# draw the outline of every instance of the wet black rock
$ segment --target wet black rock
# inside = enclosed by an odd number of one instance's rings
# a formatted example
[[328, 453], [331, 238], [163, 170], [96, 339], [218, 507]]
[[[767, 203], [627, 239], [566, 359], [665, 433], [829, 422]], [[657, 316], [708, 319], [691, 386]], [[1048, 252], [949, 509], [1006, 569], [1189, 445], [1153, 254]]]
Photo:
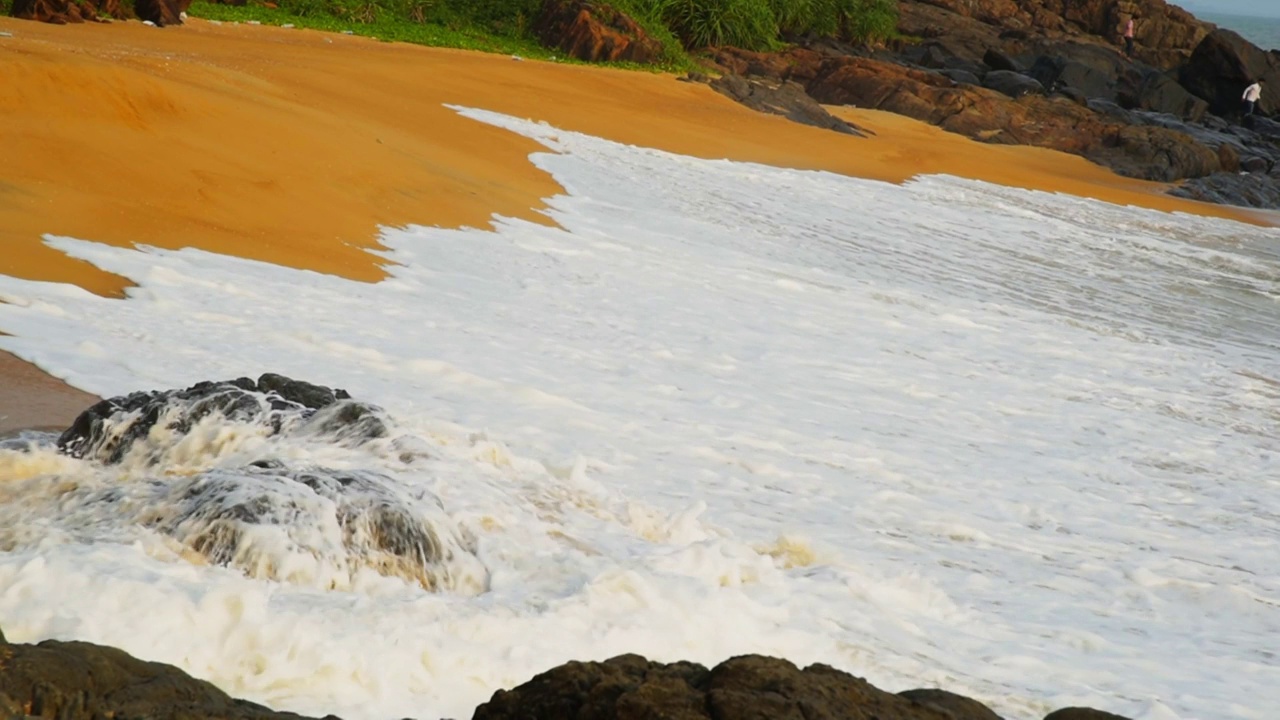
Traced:
[[261, 376], [257, 381], [247, 378], [216, 382], [205, 381], [181, 390], [135, 392], [128, 395], [106, 399], [85, 410], [58, 439], [59, 450], [73, 457], [93, 459], [108, 464], [120, 463], [131, 450], [147, 441], [148, 462], [156, 462], [163, 453], [164, 441], [147, 440], [158, 429], [177, 437], [185, 434], [206, 417], [215, 415], [232, 422], [260, 425], [270, 434], [307, 431], [331, 436], [342, 441], [360, 441], [384, 436], [388, 432], [377, 407], [351, 400], [345, 391], [312, 384], [269, 373]]
[[[1280, 207], [1280, 181], [1269, 174], [1247, 173], [1217, 173], [1204, 177], [1185, 181], [1169, 192], [1173, 195], [1200, 201], [1264, 209]], [[1251, 158], [1252, 161], [1260, 161], [1260, 158]]]

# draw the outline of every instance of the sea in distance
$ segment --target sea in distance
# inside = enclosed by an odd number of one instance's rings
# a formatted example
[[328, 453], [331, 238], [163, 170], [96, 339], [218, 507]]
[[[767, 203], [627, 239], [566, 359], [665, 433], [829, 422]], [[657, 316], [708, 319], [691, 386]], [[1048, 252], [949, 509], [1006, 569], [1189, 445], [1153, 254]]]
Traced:
[[[380, 251], [391, 277], [374, 285], [192, 249], [108, 246], [86, 238], [47, 237], [50, 247], [133, 282], [125, 298], [102, 298], [72, 286], [0, 276], [0, 346], [101, 397], [274, 372], [337, 388], [377, 406], [378, 434], [338, 436], [313, 423], [283, 434], [204, 408], [192, 423], [162, 423], [116, 458], [58, 454], [47, 432], [0, 442], [0, 625], [11, 642], [70, 639], [102, 643], [182, 668], [234, 695], [288, 710], [360, 720], [464, 718], [494, 693], [568, 660], [600, 660], [624, 653], [713, 664], [740, 653], [761, 653], [842, 668], [891, 691], [936, 686], [977, 698], [1012, 720], [1080, 704], [1143, 720], [1273, 720], [1280, 700], [1280, 229], [932, 175], [898, 185], [832, 174], [671, 155], [480, 110], [455, 111], [541, 143], [531, 160], [564, 188], [547, 202], [548, 225], [501, 217], [485, 228], [386, 227]], [[378, 532], [390, 526], [430, 541], [407, 549]]]
[[1265, 50], [1280, 49], [1280, 18], [1272, 17], [1260, 17], [1196, 11], [1195, 15], [1199, 18], [1215, 24], [1220, 27], [1234, 31], [1246, 39]]

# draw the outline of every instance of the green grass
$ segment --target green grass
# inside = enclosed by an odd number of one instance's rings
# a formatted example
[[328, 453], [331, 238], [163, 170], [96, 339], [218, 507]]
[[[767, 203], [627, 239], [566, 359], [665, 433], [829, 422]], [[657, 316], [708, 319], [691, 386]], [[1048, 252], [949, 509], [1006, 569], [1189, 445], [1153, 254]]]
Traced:
[[[240, 7], [196, 0], [187, 12], [193, 17], [226, 22], [255, 22], [354, 34], [385, 40], [516, 55], [530, 58], [577, 62], [552, 49], [541, 46], [531, 31], [544, 0], [273, 0], [278, 7], [267, 7], [259, 0]], [[881, 41], [896, 37], [897, 0], [612, 0], [611, 4], [634, 19], [663, 47], [657, 67], [620, 63], [614, 65], [676, 72], [698, 68], [688, 53], [710, 46], [731, 45], [759, 51], [782, 47], [782, 37], [831, 36], [854, 41]], [[14, 0], [0, 0], [0, 9], [7, 15]], [[123, 0], [123, 5], [132, 6], [132, 0]]]
[[[264, 25], [292, 25], [303, 28], [346, 33], [389, 41], [407, 42], [424, 45], [515, 55], [527, 58], [582, 64], [578, 59], [565, 57], [560, 50], [542, 46], [520, 22], [494, 23], [486, 27], [476, 21], [458, 17], [424, 16], [421, 21], [399, 14], [383, 4], [348, 0], [285, 0], [278, 9], [252, 4], [238, 7], [196, 0], [187, 11], [193, 17], [224, 22], [259, 22]], [[632, 63], [606, 63], [611, 66], [652, 71], [681, 71], [696, 67], [672, 36], [664, 48], [663, 60], [655, 66]]]
[[307, 12], [302, 14], [283, 8], [270, 8], [258, 5], [232, 6], [197, 0], [188, 9], [189, 16], [225, 22], [259, 22], [265, 25], [280, 25], [291, 24], [297, 27], [353, 34], [388, 41], [400, 41], [432, 46], [456, 48], [517, 55], [533, 58], [549, 59], [556, 54], [528, 37], [516, 37], [488, 32], [474, 28], [458, 27], [402, 19], [383, 9], [375, 6], [368, 10], [356, 7], [344, 8], [338, 12]]

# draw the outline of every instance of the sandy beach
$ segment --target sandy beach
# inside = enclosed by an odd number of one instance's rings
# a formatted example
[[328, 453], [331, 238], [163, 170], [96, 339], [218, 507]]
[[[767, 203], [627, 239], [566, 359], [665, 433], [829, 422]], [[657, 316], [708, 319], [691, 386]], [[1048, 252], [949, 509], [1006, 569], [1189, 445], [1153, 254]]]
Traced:
[[[559, 192], [556, 184], [526, 159], [541, 148], [528, 139], [460, 117], [448, 104], [498, 111], [621, 142], [706, 158], [725, 158], [901, 182], [919, 174], [944, 173], [1002, 184], [1093, 197], [1109, 202], [1260, 222], [1245, 211], [1166, 197], [1164, 185], [1125, 179], [1075, 156], [1039, 149], [983, 145], [895, 115], [837, 107], [837, 114], [875, 133], [870, 139], [848, 137], [750, 111], [700, 84], [678, 82], [674, 76], [522, 60], [506, 56], [419, 47], [338, 34], [193, 20], [183, 27], [159, 29], [131, 23], [58, 26], [0, 17], [0, 67], [8, 80], [0, 86], [0, 143], [6, 150], [0, 182], [0, 274], [75, 284], [109, 297], [123, 292], [125, 281], [46, 247], [44, 235], [64, 235], [106, 243], [198, 248], [373, 282], [385, 276], [380, 258], [365, 251], [377, 246], [380, 225], [486, 226], [493, 213], [544, 222], [540, 200]], [[0, 356], [0, 433], [20, 427], [64, 425], [92, 399], [9, 355]]]

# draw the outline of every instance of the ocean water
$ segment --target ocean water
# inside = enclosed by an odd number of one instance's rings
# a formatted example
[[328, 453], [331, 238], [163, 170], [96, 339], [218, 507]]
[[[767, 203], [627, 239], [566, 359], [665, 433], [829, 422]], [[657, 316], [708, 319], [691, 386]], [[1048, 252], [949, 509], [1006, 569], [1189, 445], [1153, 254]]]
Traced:
[[[54, 236], [49, 245], [137, 283], [125, 299], [104, 299], [65, 285], [0, 278], [0, 346], [102, 396], [272, 371], [342, 388], [385, 409], [390, 434], [372, 443], [340, 443], [301, 433], [267, 438], [254, 427], [209, 416], [185, 435], [151, 434], [152, 460], [109, 465], [55, 454], [49, 435], [31, 434], [0, 449], [0, 621], [11, 641], [72, 638], [116, 645], [144, 658], [173, 663], [235, 695], [296, 711], [353, 718], [466, 717], [494, 692], [569, 659], [601, 659], [625, 652], [710, 663], [750, 651], [836, 665], [889, 690], [939, 686], [983, 700], [1007, 718], [1034, 718], [1063, 705], [1087, 705], [1146, 720], [1274, 717], [1280, 694], [1280, 231], [933, 176], [899, 186], [829, 174], [692, 158], [619, 144], [481, 110], [457, 111], [535, 139], [548, 148], [531, 159], [564, 186], [547, 210], [557, 228], [497, 217], [490, 229], [385, 228], [392, 277], [374, 286], [200, 251], [120, 248]], [[328, 499], [293, 500], [279, 525], [255, 535], [251, 562], [205, 563], [179, 533], [156, 529], [193, 482], [218, 481], [263, 457], [369, 476], [456, 549], [433, 566], [435, 586], [360, 564], [335, 537]]]
[[1236, 32], [1246, 39], [1265, 50], [1280, 49], [1280, 18], [1270, 17], [1258, 17], [1207, 12], [1196, 12], [1197, 17], [1219, 26]]

